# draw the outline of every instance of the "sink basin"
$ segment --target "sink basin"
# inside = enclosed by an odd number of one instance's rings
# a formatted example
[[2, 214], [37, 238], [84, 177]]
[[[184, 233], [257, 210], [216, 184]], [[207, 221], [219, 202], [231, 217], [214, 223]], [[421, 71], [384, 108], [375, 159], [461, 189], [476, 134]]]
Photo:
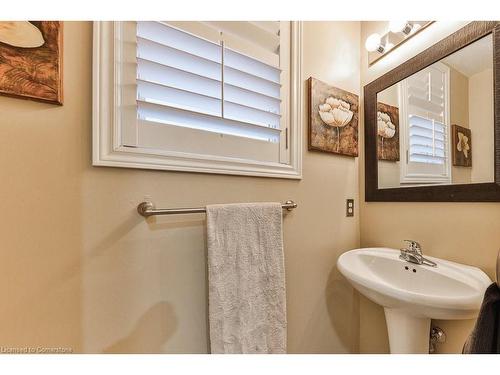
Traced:
[[385, 248], [366, 248], [348, 251], [340, 256], [337, 263], [338, 269], [358, 291], [374, 302], [384, 307], [388, 330], [391, 353], [429, 353], [429, 336], [431, 319], [471, 319], [477, 316], [486, 288], [492, 283], [487, 275], [478, 268], [427, 256], [427, 258], [437, 263], [437, 267], [413, 264], [399, 259], [400, 250]]

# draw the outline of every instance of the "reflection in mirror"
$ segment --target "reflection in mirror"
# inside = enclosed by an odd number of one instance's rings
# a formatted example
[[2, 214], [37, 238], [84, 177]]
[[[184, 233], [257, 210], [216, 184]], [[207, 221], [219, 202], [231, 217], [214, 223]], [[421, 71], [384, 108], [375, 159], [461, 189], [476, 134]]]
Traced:
[[410, 186], [423, 186], [439, 184], [464, 184], [494, 182], [494, 116], [493, 83], [493, 42], [490, 34], [382, 91], [377, 94], [377, 124], [378, 188], [394, 188]]

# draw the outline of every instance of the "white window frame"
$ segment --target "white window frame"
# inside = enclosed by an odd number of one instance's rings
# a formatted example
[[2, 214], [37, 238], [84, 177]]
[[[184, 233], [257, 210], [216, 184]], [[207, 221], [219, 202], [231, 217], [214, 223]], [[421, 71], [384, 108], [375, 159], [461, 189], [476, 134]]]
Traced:
[[266, 162], [216, 156], [164, 151], [147, 149], [139, 147], [125, 147], [121, 145], [121, 131], [119, 101], [117, 88], [121, 84], [116, 62], [120, 54], [121, 44], [118, 40], [120, 22], [100, 21], [94, 22], [93, 45], [93, 166], [102, 166], [195, 172], [298, 179], [302, 179], [302, 106], [303, 102], [302, 77], [302, 22], [291, 22], [290, 96], [287, 114], [289, 121], [286, 131], [288, 137], [289, 163]]
[[445, 75], [445, 90], [446, 96], [445, 100], [444, 123], [446, 127], [446, 144], [445, 148], [447, 153], [445, 174], [419, 173], [410, 173], [408, 169], [409, 145], [409, 135], [408, 112], [407, 84], [406, 79], [398, 84], [398, 89], [400, 108], [400, 154], [402, 157], [400, 164], [400, 185], [417, 184], [449, 184], [452, 182], [451, 161], [451, 133], [450, 110], [450, 97], [449, 93], [450, 83], [450, 74], [449, 69], [445, 64], [441, 64], [440, 69], [442, 69]]

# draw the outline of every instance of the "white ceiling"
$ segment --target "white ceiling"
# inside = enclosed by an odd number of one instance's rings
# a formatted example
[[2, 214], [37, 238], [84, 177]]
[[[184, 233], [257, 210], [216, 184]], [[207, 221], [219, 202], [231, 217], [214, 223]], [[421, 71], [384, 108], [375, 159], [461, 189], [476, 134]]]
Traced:
[[442, 60], [444, 63], [457, 70], [464, 75], [468, 77], [488, 69], [493, 69], [493, 49], [492, 36], [491, 34], [465, 47]]

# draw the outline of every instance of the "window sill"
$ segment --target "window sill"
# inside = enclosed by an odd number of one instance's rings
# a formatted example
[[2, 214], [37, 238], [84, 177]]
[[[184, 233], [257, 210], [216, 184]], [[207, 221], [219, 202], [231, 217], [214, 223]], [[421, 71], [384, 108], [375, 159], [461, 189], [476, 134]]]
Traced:
[[203, 156], [199, 155], [179, 154], [169, 153], [169, 155], [159, 155], [155, 152], [154, 154], [148, 152], [149, 150], [138, 148], [118, 147], [110, 152], [94, 152], [93, 159], [93, 166], [99, 166], [158, 170], [233, 175], [279, 178], [292, 179], [302, 179], [300, 171], [294, 169], [291, 165], [276, 163], [257, 163], [250, 160], [226, 158]]

